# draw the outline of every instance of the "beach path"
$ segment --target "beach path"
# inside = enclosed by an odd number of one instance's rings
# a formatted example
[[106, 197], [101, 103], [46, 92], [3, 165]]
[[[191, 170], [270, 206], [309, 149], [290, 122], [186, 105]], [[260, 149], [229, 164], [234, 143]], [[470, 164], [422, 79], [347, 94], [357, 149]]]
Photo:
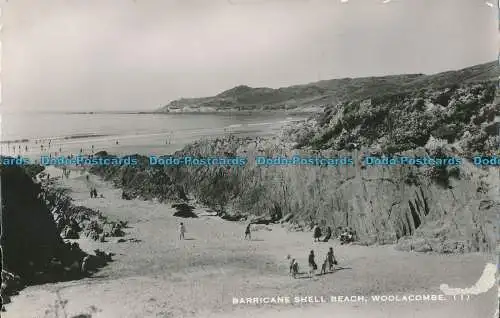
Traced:
[[[69, 179], [60, 180], [61, 185], [70, 189], [76, 204], [98, 209], [108, 217], [130, 222], [125, 239], [133, 238], [138, 240], [119, 243], [113, 237], [107, 242], [96, 242], [85, 239], [77, 240], [85, 251], [97, 249], [115, 253], [115, 260], [92, 277], [76, 281], [30, 286], [13, 298], [2, 318], [19, 317], [25, 318], [56, 317], [52, 308], [58, 299], [67, 300], [65, 316], [60, 310], [58, 317], [71, 317], [84, 313], [92, 313], [92, 317], [215, 317], [285, 317], [289, 318], [310, 316], [321, 317], [400, 317], [405, 318], [456, 317], [492, 317], [496, 309], [497, 290], [493, 288], [485, 293], [463, 300], [416, 302], [393, 302], [383, 303], [371, 301], [370, 295], [441, 294], [439, 286], [444, 283], [461, 289], [474, 285], [481, 275], [490, 258], [481, 254], [452, 255], [439, 255], [398, 252], [391, 246], [341, 246], [336, 240], [329, 243], [313, 243], [311, 232], [289, 232], [280, 225], [255, 226], [251, 241], [243, 240], [245, 224], [225, 221], [216, 217], [202, 216], [198, 218], [182, 219], [172, 216], [175, 211], [170, 205], [138, 200], [121, 200], [121, 190], [113, 188], [111, 184], [91, 175], [87, 183], [86, 176], [74, 170]], [[307, 268], [307, 255], [312, 248], [316, 254], [316, 261], [320, 267], [330, 245], [334, 248], [341, 269], [326, 275], [309, 278], [293, 279], [288, 274], [288, 254], [297, 259], [302, 271]], [[293, 303], [295, 296], [322, 296], [328, 300], [332, 296], [366, 296], [367, 302], [320, 303]], [[292, 304], [233, 304], [233, 298], [268, 297], [290, 297]], [[178, 226], [181, 221], [187, 226], [186, 240], [178, 240]], [[89, 181], [104, 198], [89, 198]], [[50, 176], [60, 176], [62, 171], [49, 166]], [[204, 211], [198, 205], [195, 212]]]

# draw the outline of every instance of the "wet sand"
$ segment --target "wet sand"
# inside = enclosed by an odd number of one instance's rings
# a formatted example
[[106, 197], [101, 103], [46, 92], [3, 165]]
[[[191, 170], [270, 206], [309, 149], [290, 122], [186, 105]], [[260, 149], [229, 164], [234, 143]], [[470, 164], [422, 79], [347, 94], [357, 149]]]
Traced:
[[[67, 180], [62, 180], [60, 184], [71, 189], [75, 203], [98, 209], [105, 214], [129, 222], [126, 239], [135, 238], [138, 242], [116, 243], [115, 239], [102, 243], [82, 239], [77, 241], [89, 252], [96, 248], [116, 253], [115, 260], [93, 277], [77, 281], [42, 285], [29, 287], [13, 298], [2, 317], [56, 317], [53, 312], [45, 313], [59, 297], [67, 302], [67, 317], [92, 311], [92, 317], [287, 317], [409, 317], [492, 317], [497, 308], [498, 289], [492, 288], [487, 292], [463, 301], [447, 297], [446, 301], [410, 303], [397, 302], [387, 303], [365, 302], [282, 304], [232, 304], [233, 297], [306, 296], [359, 296], [384, 295], [441, 294], [439, 287], [443, 283], [462, 288], [474, 285], [481, 275], [486, 264], [495, 260], [489, 256], [479, 254], [453, 255], [420, 254], [395, 251], [392, 246], [341, 246], [337, 240], [326, 243], [312, 243], [311, 232], [288, 232], [281, 225], [259, 226], [253, 231], [251, 241], [243, 240], [245, 223], [227, 222], [216, 217], [204, 216], [194, 219], [180, 219], [173, 216], [174, 210], [169, 205], [136, 200], [121, 200], [121, 191], [92, 175], [91, 182], [104, 197], [90, 200], [85, 175], [76, 172]], [[334, 248], [341, 269], [327, 275], [310, 278], [293, 279], [288, 274], [289, 261], [285, 259], [287, 254], [297, 259], [302, 271], [306, 268], [308, 251], [312, 249], [316, 252], [316, 261], [320, 267], [329, 246]], [[184, 222], [187, 228], [186, 241], [178, 240], [178, 222]], [[54, 177], [62, 174], [53, 167], [48, 167], [49, 173]], [[204, 208], [197, 205], [196, 212], [202, 212]]]

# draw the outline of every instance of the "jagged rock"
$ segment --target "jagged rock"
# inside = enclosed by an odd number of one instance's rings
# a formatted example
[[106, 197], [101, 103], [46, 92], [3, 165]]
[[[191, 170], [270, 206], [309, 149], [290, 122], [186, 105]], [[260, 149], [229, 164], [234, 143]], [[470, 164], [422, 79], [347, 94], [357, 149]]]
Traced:
[[273, 223], [273, 219], [271, 217], [267, 216], [257, 216], [252, 218], [251, 219], [251, 223], [256, 224], [261, 224], [268, 225], [271, 223]]
[[293, 214], [291, 213], [288, 214], [281, 218], [279, 222], [282, 223], [288, 222], [293, 218]]
[[78, 233], [73, 227], [69, 226], [65, 226], [65, 227], [62, 232], [62, 238], [67, 239], [77, 239], [79, 238], [79, 234]]

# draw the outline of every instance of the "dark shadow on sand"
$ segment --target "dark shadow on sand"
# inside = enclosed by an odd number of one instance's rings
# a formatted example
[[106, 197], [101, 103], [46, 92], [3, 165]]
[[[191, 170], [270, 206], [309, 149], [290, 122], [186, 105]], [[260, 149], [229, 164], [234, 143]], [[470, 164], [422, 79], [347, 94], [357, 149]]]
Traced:
[[[312, 276], [322, 276], [335, 273], [338, 271], [348, 269], [353, 269], [349, 267], [337, 267], [335, 270], [326, 272], [327, 273], [321, 274], [322, 273], [315, 274]], [[310, 279], [311, 277], [308, 272], [300, 272], [296, 275], [295, 279]]]
[[321, 276], [325, 275], [332, 274], [336, 273], [338, 271], [348, 269], [353, 269], [349, 267], [338, 267], [336, 268], [332, 271], [328, 271], [325, 273], [320, 273], [315, 275], [317, 276]]
[[198, 216], [197, 214], [192, 211], [194, 211], [194, 207], [189, 205], [185, 203], [182, 203], [178, 204], [174, 204], [173, 203], [172, 208], [176, 208], [177, 211], [173, 214], [173, 215], [177, 217], [188, 218], [198, 218]]
[[92, 275], [92, 274], [88, 276], [88, 278], [97, 279], [105, 279], [109, 278], [109, 275], [105, 275], [101, 274], [97, 275]]

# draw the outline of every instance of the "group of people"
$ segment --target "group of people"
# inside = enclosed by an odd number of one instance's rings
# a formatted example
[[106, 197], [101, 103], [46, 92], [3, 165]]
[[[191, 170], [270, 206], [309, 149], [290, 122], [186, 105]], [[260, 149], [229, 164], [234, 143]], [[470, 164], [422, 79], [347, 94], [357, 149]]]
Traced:
[[21, 155], [23, 152], [26, 153], [28, 152], [28, 145], [21, 146], [23, 145], [18, 143], [17, 148], [15, 144], [12, 147], [10, 141], [7, 141], [5, 147], [2, 142], [2, 153], [7, 153], [12, 152], [12, 154], [16, 154]]
[[350, 227], [346, 227], [341, 233], [339, 236], [339, 239], [342, 245], [343, 244], [350, 243], [354, 241], [355, 237], [355, 232]]
[[[90, 190], [90, 197], [93, 198], [97, 198], [98, 196], [98, 194], [96, 188], [92, 187]], [[102, 193], [101, 196], [102, 198]]]
[[[336, 259], [334, 254], [333, 247], [330, 247], [322, 264], [322, 267], [320, 273], [322, 275], [328, 272], [332, 272], [335, 270], [335, 266], [339, 264]], [[315, 260], [315, 255], [313, 250], [311, 250], [308, 257], [309, 273], [309, 277], [313, 277], [318, 268], [318, 266]], [[296, 259], [292, 259], [290, 263], [290, 273], [294, 279], [299, 273], [299, 267], [298, 263]], [[290, 258], [290, 256], [287, 257]]]
[[[314, 224], [313, 231], [313, 242], [328, 242], [331, 238], [333, 233], [331, 228], [329, 225], [326, 229], [325, 237], [322, 238], [322, 230], [318, 224]], [[343, 230], [340, 226], [337, 229], [337, 235], [339, 232], [338, 238], [342, 244], [350, 243], [355, 240], [355, 231], [349, 227], [345, 227]]]
[[321, 242], [319, 241], [327, 242], [329, 241], [332, 235], [332, 230], [330, 226], [327, 227], [325, 236], [322, 240], [321, 238], [322, 236], [322, 232], [320, 227], [316, 224], [315, 223], [313, 230], [313, 238], [314, 242]]

